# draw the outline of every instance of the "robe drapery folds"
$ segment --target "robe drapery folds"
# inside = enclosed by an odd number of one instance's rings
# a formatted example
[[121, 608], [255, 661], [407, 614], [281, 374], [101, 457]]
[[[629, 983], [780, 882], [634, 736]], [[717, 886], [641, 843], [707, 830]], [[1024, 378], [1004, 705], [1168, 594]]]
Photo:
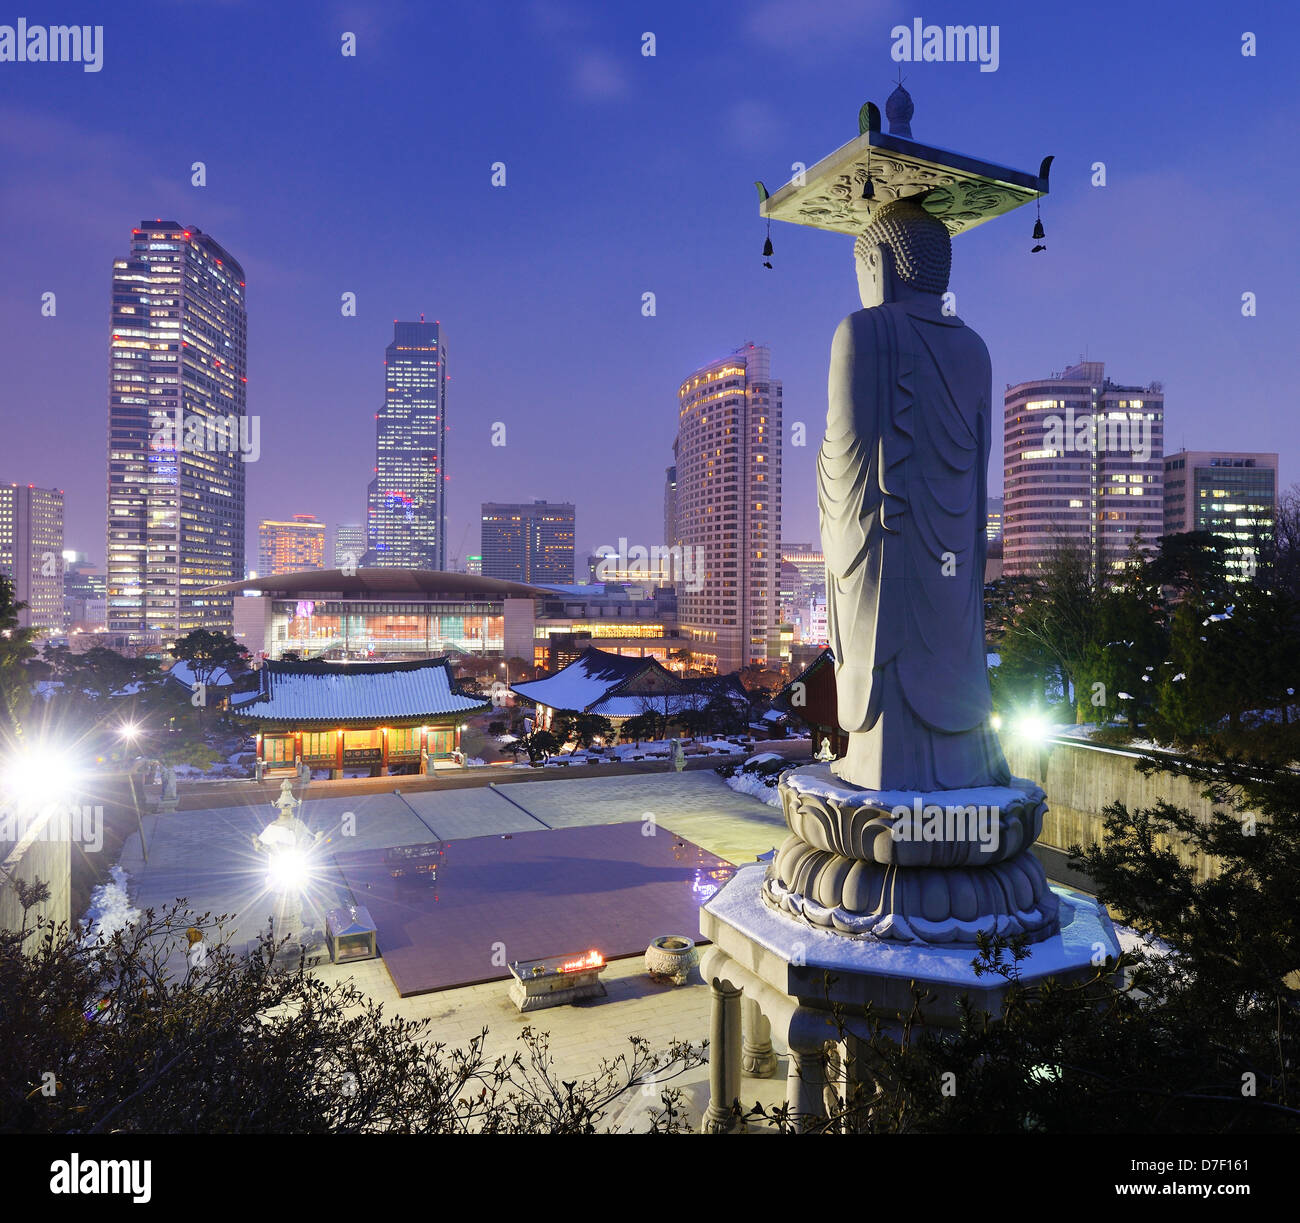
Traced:
[[986, 554], [987, 472], [990, 438], [991, 370], [985, 345], [961, 320], [942, 316], [937, 297], [933, 304], [909, 301], [860, 310], [842, 321], [833, 341], [827, 431], [817, 460], [819, 516], [826, 567], [830, 643], [835, 656], [840, 725], [852, 735], [871, 739], [851, 742], [849, 756], [836, 770], [844, 779], [875, 788], [949, 789], [1005, 783], [1010, 772], [988, 724], [991, 708], [984, 637], [983, 575]]

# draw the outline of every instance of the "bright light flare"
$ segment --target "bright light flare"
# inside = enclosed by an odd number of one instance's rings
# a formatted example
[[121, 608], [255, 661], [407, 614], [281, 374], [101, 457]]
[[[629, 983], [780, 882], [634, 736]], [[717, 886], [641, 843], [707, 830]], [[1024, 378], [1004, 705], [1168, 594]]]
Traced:
[[1018, 737], [1035, 742], [1043, 742], [1051, 735], [1053, 727], [1043, 715], [1036, 712], [1030, 712], [1019, 716], [1014, 723], [1014, 731]]
[[140, 735], [140, 727], [135, 722], [126, 722], [121, 725], [118, 730], [119, 737], [123, 740], [129, 742], [133, 741]]
[[280, 891], [299, 891], [305, 888], [309, 877], [307, 857], [301, 850], [288, 848], [275, 851], [270, 858], [267, 878], [269, 886]]
[[67, 750], [38, 744], [21, 747], [0, 766], [0, 794], [6, 802], [27, 805], [46, 805], [66, 800], [74, 788], [78, 777], [78, 771], [74, 757]]

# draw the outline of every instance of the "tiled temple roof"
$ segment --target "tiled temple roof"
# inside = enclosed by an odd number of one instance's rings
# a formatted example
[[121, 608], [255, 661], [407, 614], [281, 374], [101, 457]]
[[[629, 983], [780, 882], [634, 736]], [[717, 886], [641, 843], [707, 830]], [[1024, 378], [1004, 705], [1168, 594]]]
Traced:
[[445, 657], [400, 663], [362, 664], [337, 664], [318, 662], [266, 662], [261, 669], [259, 692], [232, 707], [236, 714], [253, 719], [275, 721], [347, 723], [407, 720], [474, 712], [486, 708], [486, 702], [455, 692], [451, 670]]

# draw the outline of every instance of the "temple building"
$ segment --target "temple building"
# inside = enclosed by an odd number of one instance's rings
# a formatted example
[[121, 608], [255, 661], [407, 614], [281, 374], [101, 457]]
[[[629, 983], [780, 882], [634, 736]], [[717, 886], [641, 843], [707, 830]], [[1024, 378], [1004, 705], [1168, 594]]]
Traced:
[[538, 729], [550, 729], [557, 714], [570, 716], [585, 713], [606, 717], [618, 728], [628, 720], [650, 712], [668, 720], [685, 711], [702, 711], [716, 698], [730, 699], [739, 714], [748, 708], [747, 694], [734, 676], [687, 678], [672, 673], [651, 657], [629, 657], [588, 647], [573, 661], [555, 673], [533, 681], [511, 684], [511, 691], [536, 707], [535, 724]]
[[231, 700], [232, 713], [256, 728], [256, 778], [279, 772], [297, 772], [300, 766], [329, 770], [330, 779], [342, 778], [345, 769], [367, 769], [372, 778], [394, 771], [428, 773], [433, 767], [460, 764], [460, 736], [466, 717], [490, 708], [487, 702], [459, 693], [446, 658], [428, 658], [408, 662], [364, 664], [268, 661], [258, 670], [259, 689], [248, 698]]
[[829, 739], [832, 752], [838, 758], [847, 750], [848, 735], [839, 725], [837, 705], [837, 691], [833, 652], [824, 647], [793, 680], [773, 698], [773, 709], [790, 714], [810, 731], [813, 753], [820, 749], [823, 738]]

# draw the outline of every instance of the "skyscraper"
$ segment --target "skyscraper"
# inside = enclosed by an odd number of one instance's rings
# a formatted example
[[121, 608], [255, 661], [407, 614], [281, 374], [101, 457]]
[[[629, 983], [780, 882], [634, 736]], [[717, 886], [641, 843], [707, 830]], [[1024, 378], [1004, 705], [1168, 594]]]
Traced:
[[422, 315], [419, 322], [394, 322], [394, 338], [385, 353], [385, 397], [376, 419], [376, 466], [368, 497], [368, 548], [374, 550], [375, 566], [444, 570], [446, 553], [444, 516], [446, 359], [438, 322], [426, 322]]
[[294, 514], [291, 520], [262, 520], [259, 524], [259, 551], [258, 576], [263, 577], [324, 568], [325, 524], [311, 514]]
[[1003, 573], [1008, 576], [1030, 574], [1041, 568], [1058, 545], [1085, 551], [1095, 578], [1107, 582], [1123, 569], [1134, 541], [1140, 536], [1145, 547], [1154, 548], [1164, 530], [1163, 497], [1164, 397], [1160, 383], [1124, 387], [1105, 378], [1103, 362], [1082, 362], [1048, 378], [1007, 387], [1004, 402]]
[[92, 632], [105, 627], [106, 611], [105, 573], [82, 553], [65, 550], [63, 554], [64, 566], [63, 593], [63, 627], [65, 631]]
[[527, 583], [572, 584], [574, 580], [575, 507], [572, 503], [549, 503], [543, 499], [528, 503], [483, 503], [481, 513], [481, 571], [483, 576]]
[[677, 469], [675, 465], [667, 468], [665, 474], [664, 503], [664, 542], [666, 546], [671, 547], [678, 544], [676, 516], [677, 498]]
[[200, 594], [204, 589], [244, 577], [245, 519], [245, 463], [259, 457], [259, 421], [246, 415], [246, 325], [244, 273], [236, 260], [209, 236], [169, 221], [143, 222], [132, 234], [130, 254], [113, 262], [110, 366], [106, 575], [109, 630], [159, 633], [165, 643], [197, 627], [230, 632], [232, 625], [232, 596]]
[[28, 605], [17, 614], [20, 625], [56, 632], [63, 628], [63, 491], [13, 484], [0, 486], [0, 572], [12, 580], [14, 601]]
[[720, 674], [767, 660], [769, 643], [778, 629], [781, 551], [782, 386], [770, 377], [770, 349], [749, 344], [689, 375], [679, 388], [679, 430], [675, 445], [677, 478], [676, 525], [683, 549], [702, 549], [703, 564], [698, 579], [677, 584], [678, 616], [701, 663], [713, 660]]
[[361, 523], [338, 523], [335, 528], [331, 566], [337, 568], [360, 565], [367, 550], [366, 525]]
[[1272, 542], [1276, 530], [1278, 457], [1277, 453], [1181, 451], [1164, 458], [1164, 533], [1169, 534], [1204, 531], [1233, 540], [1228, 559], [1229, 579], [1241, 581], [1253, 577], [1262, 554]]
[[987, 497], [986, 528], [986, 540], [991, 544], [1001, 539], [1003, 530], [1003, 498], [992, 496]]

